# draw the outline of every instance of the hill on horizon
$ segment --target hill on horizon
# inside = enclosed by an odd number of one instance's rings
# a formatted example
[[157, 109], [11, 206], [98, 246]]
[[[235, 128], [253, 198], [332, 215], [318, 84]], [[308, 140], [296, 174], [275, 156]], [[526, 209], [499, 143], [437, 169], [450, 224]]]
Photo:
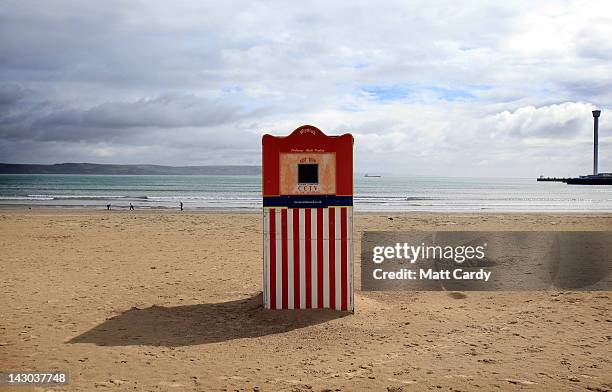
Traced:
[[72, 163], [46, 164], [20, 164], [0, 163], [0, 174], [78, 174], [101, 175], [257, 175], [261, 174], [261, 167], [252, 165], [217, 165], [195, 166], [172, 166], [145, 164], [130, 164], [126, 165], [116, 164]]

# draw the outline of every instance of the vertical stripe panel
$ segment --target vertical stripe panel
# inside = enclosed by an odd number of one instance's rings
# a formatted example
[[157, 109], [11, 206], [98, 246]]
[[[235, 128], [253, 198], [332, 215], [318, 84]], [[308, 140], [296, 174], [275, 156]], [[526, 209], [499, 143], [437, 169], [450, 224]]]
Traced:
[[276, 209], [269, 209], [269, 231], [270, 269], [269, 287], [270, 299], [270, 309], [277, 309], [276, 293], [277, 285], [277, 277], [276, 242], [277, 242], [276, 235]]
[[319, 277], [318, 268], [318, 247], [317, 232], [318, 228], [317, 223], [317, 209], [313, 209], [315, 210], [311, 210], [311, 241], [312, 249], [311, 253], [312, 257], [312, 308], [318, 308], [318, 275]]
[[285, 217], [286, 221], [285, 223], [287, 228], [287, 261], [286, 265], [287, 275], [287, 280], [285, 281], [287, 285], [285, 309], [293, 309], [294, 287], [294, 282], [293, 277], [294, 273], [293, 266], [294, 268], [293, 261], [294, 250], [293, 235], [293, 226], [292, 222], [293, 214], [292, 215], [293, 210], [289, 209], [285, 209], [286, 213]]
[[291, 309], [328, 308], [345, 311], [354, 311], [354, 291], [353, 211], [351, 207], [303, 209], [270, 208], [264, 209], [263, 219], [264, 235], [264, 262], [263, 271], [264, 289], [263, 295], [265, 307], [272, 309]]
[[354, 309], [354, 291], [353, 287], [354, 283], [354, 269], [353, 228], [353, 208], [348, 206], [347, 211], [347, 219], [348, 221], [347, 226], [348, 230], [347, 234], [348, 242], [347, 240], [348, 254], [348, 283], [347, 287], [348, 293], [348, 310], [353, 311]]
[[294, 227], [292, 228], [293, 246], [292, 250], [293, 254], [292, 280], [293, 290], [293, 295], [290, 300], [293, 304], [293, 308], [300, 309], [300, 245], [299, 214], [299, 209], [292, 209], [292, 218], [290, 223]]
[[312, 251], [312, 226], [311, 209], [307, 208], [304, 212], [304, 230], [305, 268], [305, 279], [304, 283], [305, 291], [305, 301], [304, 308], [312, 308], [313, 299], [312, 297], [313, 289], [313, 278], [317, 274], [313, 274]]
[[269, 284], [270, 280], [269, 272], [270, 270], [270, 227], [269, 220], [270, 213], [269, 209], [263, 209], [263, 217], [264, 243], [263, 247], [264, 257], [263, 280], [263, 298], [265, 308], [270, 308]]
[[324, 276], [325, 274], [324, 269], [325, 259], [324, 254], [326, 254], [324, 245], [325, 241], [324, 230], [324, 210], [321, 208], [316, 209], [317, 213], [317, 223], [316, 227], [317, 233], [317, 308], [324, 308], [324, 291], [325, 281]]
[[336, 247], [335, 245], [336, 252], [334, 271], [336, 271], [334, 282], [335, 292], [336, 294], [334, 304], [335, 304], [334, 309], [341, 309], [342, 289], [341, 291], [342, 285], [342, 273], [341, 275], [342, 268], [340, 265], [341, 261], [342, 249], [342, 238], [340, 234], [342, 226], [341, 215], [342, 208], [334, 208], [334, 212], [336, 225], [335, 235], [336, 243]]
[[340, 235], [342, 240], [341, 247], [341, 290], [341, 310], [347, 310], [348, 306], [347, 299], [348, 273], [347, 269], [348, 265], [347, 260], [348, 246], [349, 242], [347, 236], [347, 212], [348, 208], [341, 208], [341, 216], [340, 220], [341, 222], [341, 226]]
[[306, 309], [306, 263], [305, 259], [306, 247], [305, 232], [306, 234], [305, 225], [305, 209], [298, 209], [299, 225], [299, 277], [299, 309]]
[[329, 255], [330, 247], [330, 226], [328, 209], [321, 209], [323, 217], [323, 285], [323, 307], [330, 308], [330, 253]]
[[336, 272], [335, 268], [336, 250], [335, 231], [336, 227], [335, 220], [335, 208], [330, 208], [326, 210], [329, 221], [328, 234], [328, 242], [329, 246], [328, 265], [329, 270], [328, 274], [329, 294], [329, 308], [334, 309], [335, 307], [336, 288], [335, 283], [335, 278]]
[[283, 244], [282, 238], [284, 234], [283, 235], [282, 214], [282, 209], [276, 209], [276, 225], [277, 229], [276, 238], [276, 253], [277, 257], [276, 266], [276, 293], [277, 297], [276, 304], [276, 308], [283, 308], [282, 294], [283, 290], [283, 270], [282, 266], [283, 262], [283, 256], [282, 252]]

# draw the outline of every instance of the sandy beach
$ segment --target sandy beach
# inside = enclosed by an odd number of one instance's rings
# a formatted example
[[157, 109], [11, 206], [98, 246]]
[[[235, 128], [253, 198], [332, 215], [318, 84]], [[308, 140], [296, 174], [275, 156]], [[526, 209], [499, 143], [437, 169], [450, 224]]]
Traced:
[[0, 299], [0, 370], [68, 370], [71, 384], [53, 390], [98, 391], [337, 391], [364, 390], [385, 391], [550, 390], [611, 391], [612, 383], [612, 292], [537, 291], [533, 292], [363, 292], [359, 291], [359, 236], [365, 230], [612, 230], [612, 215], [582, 214], [384, 214], [355, 214], [356, 314], [321, 311], [266, 311], [259, 306], [262, 281], [262, 223], [260, 214], [149, 212], [24, 209], [0, 209], [1, 288]]

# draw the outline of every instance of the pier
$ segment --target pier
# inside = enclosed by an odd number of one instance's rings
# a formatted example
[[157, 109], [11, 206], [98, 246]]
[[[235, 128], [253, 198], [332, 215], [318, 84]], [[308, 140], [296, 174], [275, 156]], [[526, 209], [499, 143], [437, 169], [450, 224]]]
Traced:
[[544, 182], [563, 182], [565, 183], [570, 178], [546, 177], [541, 176], [537, 178], [538, 183], [539, 182], [541, 181]]
[[536, 179], [539, 182], [561, 182], [572, 185], [612, 185], [612, 173], [599, 173], [598, 175], [578, 176], [580, 177], [570, 178], [544, 177], [542, 176]]
[[537, 178], [537, 182], [561, 182], [572, 185], [612, 185], [612, 173], [600, 173], [598, 165], [598, 155], [599, 119], [601, 112], [600, 110], [593, 110], [592, 113], [594, 122], [593, 126], [594, 130], [593, 170], [593, 174], [583, 176], [568, 178], [547, 177], [541, 176]]

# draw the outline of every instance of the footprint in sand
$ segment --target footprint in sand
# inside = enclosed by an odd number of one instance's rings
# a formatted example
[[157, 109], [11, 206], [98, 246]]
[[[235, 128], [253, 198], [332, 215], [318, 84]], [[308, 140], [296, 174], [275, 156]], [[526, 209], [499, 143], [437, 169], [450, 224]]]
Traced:
[[463, 299], [467, 298], [467, 295], [463, 293], [459, 292], [451, 292], [447, 294], [449, 295], [448, 296], [454, 299]]

